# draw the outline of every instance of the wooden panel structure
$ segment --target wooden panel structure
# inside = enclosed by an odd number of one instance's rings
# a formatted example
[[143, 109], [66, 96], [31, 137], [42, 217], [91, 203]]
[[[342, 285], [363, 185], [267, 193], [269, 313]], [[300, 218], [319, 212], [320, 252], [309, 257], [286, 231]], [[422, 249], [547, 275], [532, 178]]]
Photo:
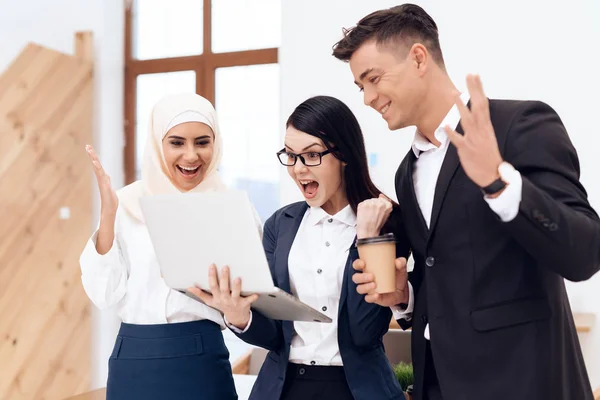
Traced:
[[0, 256], [0, 399], [61, 399], [88, 390], [90, 369], [90, 306], [81, 284], [78, 259], [91, 229], [91, 168], [83, 147], [92, 139], [93, 85], [92, 34], [83, 31], [75, 36], [76, 56], [63, 54], [35, 44], [28, 44], [0, 77]]

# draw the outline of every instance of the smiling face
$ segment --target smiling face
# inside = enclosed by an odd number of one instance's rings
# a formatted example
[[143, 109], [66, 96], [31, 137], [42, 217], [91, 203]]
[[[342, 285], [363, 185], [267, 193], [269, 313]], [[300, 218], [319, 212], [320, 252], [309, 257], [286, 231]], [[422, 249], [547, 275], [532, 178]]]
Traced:
[[[305, 166], [298, 156], [295, 166], [287, 166], [288, 174], [296, 183], [310, 207], [322, 207], [328, 214], [333, 215], [347, 204], [346, 196], [343, 183], [343, 163], [330, 153], [322, 156], [321, 164], [317, 166]], [[321, 139], [298, 130], [291, 125], [286, 129], [285, 142], [285, 151], [296, 154], [302, 154], [307, 161], [319, 159], [317, 154], [328, 150]]]
[[378, 112], [387, 123], [390, 130], [395, 130], [416, 124], [419, 116], [419, 107], [425, 98], [427, 87], [426, 79], [427, 61], [427, 52], [422, 45], [416, 44], [406, 51], [406, 56], [398, 54], [386, 46], [378, 46], [375, 40], [366, 42], [353, 53], [349, 63], [356, 84], [364, 94], [364, 103]]
[[208, 125], [198, 122], [187, 122], [175, 126], [168, 131], [162, 142], [163, 152], [166, 166], [169, 172], [170, 178], [173, 184], [182, 192], [190, 191], [203, 181], [213, 156], [214, 146], [214, 134], [212, 130]]

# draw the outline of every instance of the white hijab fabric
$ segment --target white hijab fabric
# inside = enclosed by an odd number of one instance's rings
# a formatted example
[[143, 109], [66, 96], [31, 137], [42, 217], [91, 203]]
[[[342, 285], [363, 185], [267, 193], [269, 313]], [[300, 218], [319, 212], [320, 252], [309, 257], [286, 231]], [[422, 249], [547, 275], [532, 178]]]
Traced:
[[162, 98], [154, 107], [151, 113], [146, 144], [142, 164], [142, 174], [141, 179], [121, 189], [118, 194], [120, 204], [129, 214], [140, 222], [144, 222], [139, 202], [140, 197], [157, 194], [180, 193], [170, 180], [171, 173], [165, 162], [162, 142], [170, 129], [177, 125], [188, 122], [200, 122], [206, 124], [212, 129], [214, 136], [214, 145], [212, 158], [202, 182], [194, 188], [188, 192], [222, 191], [227, 190], [220, 178], [217, 169], [221, 160], [222, 142], [215, 109], [209, 101], [199, 95], [190, 93], [186, 94], [170, 95]]

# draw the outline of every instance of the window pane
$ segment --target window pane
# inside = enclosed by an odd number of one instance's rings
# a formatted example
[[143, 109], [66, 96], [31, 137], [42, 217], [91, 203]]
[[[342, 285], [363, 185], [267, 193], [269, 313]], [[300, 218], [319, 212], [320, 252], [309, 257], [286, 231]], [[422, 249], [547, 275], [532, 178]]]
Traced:
[[212, 0], [212, 51], [216, 53], [278, 47], [281, 41], [281, 0], [263, 0], [259, 1], [243, 0]]
[[164, 96], [169, 94], [186, 93], [196, 93], [196, 77], [194, 71], [182, 71], [180, 72], [161, 73], [153, 74], [141, 75], [137, 77], [136, 108], [136, 179], [140, 179], [141, 164], [147, 136], [148, 124], [152, 107]]
[[203, 0], [138, 0], [133, 8], [134, 14], [133, 57], [139, 59], [151, 59], [203, 54]]
[[279, 64], [262, 65], [222, 68], [216, 69], [216, 107], [222, 131], [224, 147], [220, 171], [225, 182], [229, 187], [247, 190], [251, 199], [264, 222], [279, 206], [279, 178], [282, 167], [276, 157], [284, 131], [281, 125], [279, 116], [280, 104]]

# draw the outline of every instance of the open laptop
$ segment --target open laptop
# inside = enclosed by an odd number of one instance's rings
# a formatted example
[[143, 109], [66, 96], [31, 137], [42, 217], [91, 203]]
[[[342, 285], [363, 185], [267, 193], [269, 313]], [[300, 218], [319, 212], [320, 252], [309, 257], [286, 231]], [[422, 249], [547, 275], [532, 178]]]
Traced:
[[222, 192], [195, 193], [155, 195], [144, 197], [140, 200], [141, 207], [163, 278], [168, 286], [200, 301], [200, 300], [185, 290], [190, 287], [197, 286], [210, 293], [208, 282], [208, 267], [214, 263], [219, 271], [224, 266], [229, 266], [231, 279], [242, 278], [242, 295], [259, 294], [259, 298], [251, 307], [269, 318], [280, 320], [331, 322], [330, 318], [302, 302], [274, 285], [259, 233], [258, 222], [246, 192], [234, 190]]

